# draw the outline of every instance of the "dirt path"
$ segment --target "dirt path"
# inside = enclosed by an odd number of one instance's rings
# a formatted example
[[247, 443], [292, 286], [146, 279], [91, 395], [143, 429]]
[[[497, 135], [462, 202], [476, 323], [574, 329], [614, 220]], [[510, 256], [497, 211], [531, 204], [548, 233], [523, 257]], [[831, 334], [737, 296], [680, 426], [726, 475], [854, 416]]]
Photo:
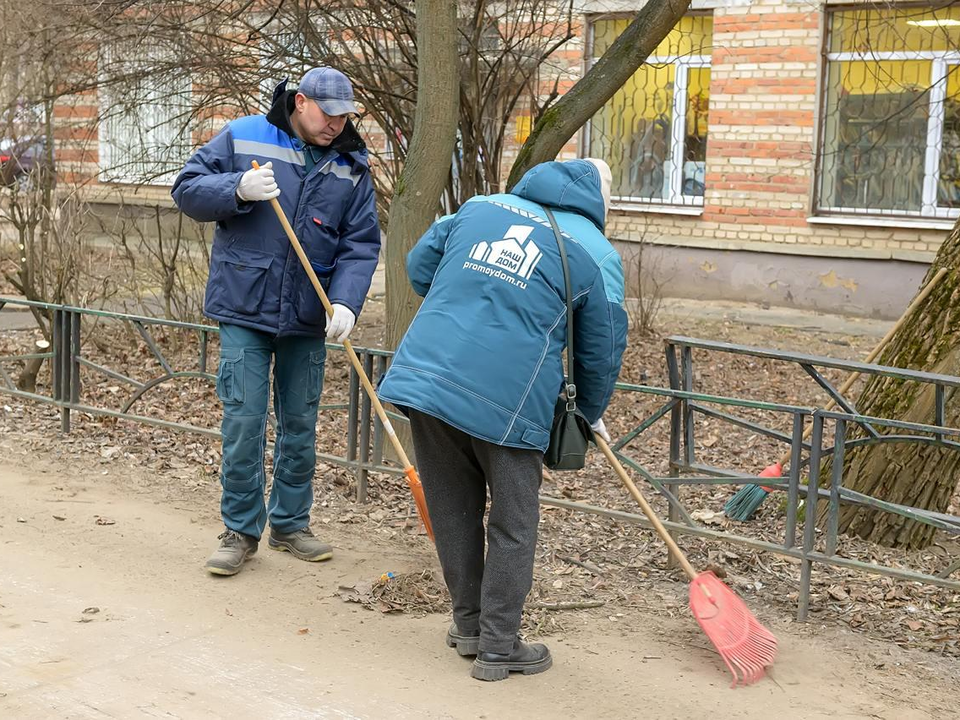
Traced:
[[[35, 464], [28, 469], [3, 458], [0, 469], [0, 717], [19, 718], [468, 718], [607, 717], [694, 718], [946, 718], [955, 711], [956, 673], [919, 667], [931, 657], [889, 648], [848, 635], [813, 636], [780, 626], [782, 652], [774, 677], [748, 689], [731, 691], [718, 659], [702, 638], [689, 647], [691, 620], [633, 622], [629, 631], [601, 614], [571, 616], [572, 631], [550, 639], [556, 667], [543, 675], [487, 685], [468, 678], [468, 665], [441, 641], [448, 618], [379, 615], [336, 598], [337, 585], [378, 577], [381, 572], [420, 569], [434, 565], [428, 550], [412, 555], [339, 527], [329, 536], [339, 551], [333, 563], [312, 566], [264, 548], [240, 576], [229, 579], [210, 578], [200, 568], [218, 530], [209, 508], [164, 501], [162, 491], [76, 469], [76, 477]], [[97, 525], [98, 516], [114, 523]]]

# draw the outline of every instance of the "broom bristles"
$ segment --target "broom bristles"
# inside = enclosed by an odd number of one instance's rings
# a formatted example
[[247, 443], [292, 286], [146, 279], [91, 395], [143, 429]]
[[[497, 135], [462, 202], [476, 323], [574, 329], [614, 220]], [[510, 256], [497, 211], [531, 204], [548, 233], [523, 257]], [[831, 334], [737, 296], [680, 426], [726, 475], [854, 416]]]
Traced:
[[[756, 484], [749, 484], [738, 490], [724, 506], [724, 513], [728, 518], [741, 521], [749, 521], [770, 492], [769, 488]], [[782, 466], [778, 462], [765, 468], [758, 477], [765, 478], [778, 478], [782, 476]]]
[[704, 572], [692, 581], [690, 591], [690, 608], [704, 632], [713, 644], [733, 676], [732, 688], [757, 682], [765, 673], [765, 668], [773, 664], [777, 651], [777, 638], [756, 619], [741, 599], [711, 572]]

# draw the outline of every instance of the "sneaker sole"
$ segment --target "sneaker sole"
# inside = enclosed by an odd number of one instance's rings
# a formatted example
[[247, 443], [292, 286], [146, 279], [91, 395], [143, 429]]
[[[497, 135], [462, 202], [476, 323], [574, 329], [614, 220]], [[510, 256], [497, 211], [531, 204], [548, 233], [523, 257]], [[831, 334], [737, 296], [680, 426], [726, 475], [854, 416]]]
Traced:
[[474, 637], [468, 636], [455, 636], [448, 632], [446, 639], [447, 647], [455, 648], [460, 656], [476, 656], [479, 652], [479, 636]]
[[282, 552], [287, 551], [299, 559], [310, 562], [317, 562], [329, 560], [334, 556], [332, 551], [312, 557], [299, 552], [291, 545], [282, 541], [276, 541], [271, 538], [268, 541], [268, 547], [273, 550]]
[[508, 679], [510, 672], [518, 672], [524, 675], [530, 675], [544, 672], [552, 667], [552, 655], [532, 663], [488, 663], [475, 660], [471, 670], [471, 677], [483, 681], [498, 681]]
[[232, 576], [238, 574], [242, 568], [242, 565], [236, 568], [231, 568], [210, 566], [206, 566], [206, 570], [211, 574], [221, 576]]

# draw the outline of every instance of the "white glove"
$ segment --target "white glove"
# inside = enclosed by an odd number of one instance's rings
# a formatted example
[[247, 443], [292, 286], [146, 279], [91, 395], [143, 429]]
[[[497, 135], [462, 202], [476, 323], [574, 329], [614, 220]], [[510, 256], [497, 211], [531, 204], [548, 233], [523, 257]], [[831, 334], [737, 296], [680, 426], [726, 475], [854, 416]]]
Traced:
[[333, 316], [328, 321], [326, 332], [327, 338], [332, 338], [341, 343], [347, 340], [356, 322], [356, 318], [352, 311], [347, 307], [341, 304], [333, 304]]
[[280, 190], [275, 179], [271, 161], [266, 163], [255, 169], [246, 170], [241, 178], [236, 193], [237, 197], [242, 201], [248, 202], [269, 200], [280, 196]]
[[611, 438], [607, 430], [602, 418], [601, 418], [590, 426], [595, 433], [604, 439], [607, 443], [611, 443]]

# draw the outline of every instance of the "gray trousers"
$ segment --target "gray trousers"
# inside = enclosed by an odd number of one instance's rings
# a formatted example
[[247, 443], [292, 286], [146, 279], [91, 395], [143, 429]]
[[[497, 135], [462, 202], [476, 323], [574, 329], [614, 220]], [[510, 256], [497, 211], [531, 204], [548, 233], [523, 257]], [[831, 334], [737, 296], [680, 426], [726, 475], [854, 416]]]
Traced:
[[[473, 437], [431, 416], [411, 409], [410, 418], [417, 461], [435, 536], [436, 548], [453, 604], [454, 620], [462, 633], [473, 634], [480, 630], [480, 652], [508, 653], [512, 650], [520, 627], [523, 604], [531, 588], [539, 517], [539, 490], [542, 478], [543, 455], [540, 451], [503, 447]], [[490, 494], [490, 510], [485, 534], [484, 519], [488, 487]], [[485, 535], [488, 548], [484, 558]]]

